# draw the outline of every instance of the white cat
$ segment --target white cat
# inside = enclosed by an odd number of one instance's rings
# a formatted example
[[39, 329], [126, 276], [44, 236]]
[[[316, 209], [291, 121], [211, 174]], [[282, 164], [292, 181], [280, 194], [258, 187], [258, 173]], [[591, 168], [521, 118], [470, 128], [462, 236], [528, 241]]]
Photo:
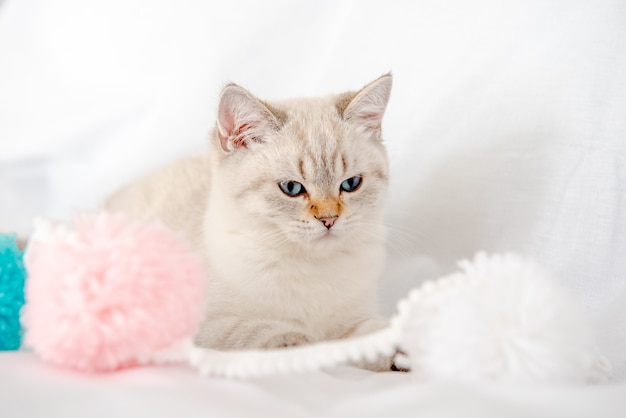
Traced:
[[378, 317], [377, 283], [385, 258], [385, 229], [383, 223], [383, 210], [388, 183], [388, 161], [381, 137], [381, 123], [390, 94], [392, 77], [386, 74], [355, 93], [268, 103], [260, 101], [243, 88], [233, 84], [225, 87], [220, 98], [216, 129], [212, 132], [209, 155], [179, 161], [121, 190], [106, 203], [110, 211], [122, 211], [142, 220], [160, 219], [172, 228], [183, 231], [191, 243], [204, 253], [209, 277], [209, 296], [206, 319], [196, 341], [200, 345], [217, 349], [274, 348], [358, 335], [381, 327], [386, 323]]

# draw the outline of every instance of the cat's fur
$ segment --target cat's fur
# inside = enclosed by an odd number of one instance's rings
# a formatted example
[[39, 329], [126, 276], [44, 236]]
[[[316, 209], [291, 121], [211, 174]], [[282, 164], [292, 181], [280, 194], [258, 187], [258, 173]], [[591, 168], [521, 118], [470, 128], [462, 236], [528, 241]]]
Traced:
[[[381, 137], [381, 123], [390, 93], [392, 77], [386, 74], [355, 93], [268, 103], [262, 102], [237, 85], [227, 85], [221, 95], [216, 128], [211, 136], [209, 155], [182, 160], [122, 189], [107, 202], [106, 207], [113, 211], [122, 211], [142, 220], [159, 219], [171, 227], [184, 232], [191, 243], [204, 253], [209, 275], [209, 296], [206, 319], [197, 338], [199, 345], [220, 349], [279, 347], [350, 336], [374, 330], [384, 325], [377, 312], [377, 279], [383, 269], [385, 233], [382, 216], [388, 180], [388, 163]], [[288, 196], [278, 187], [280, 181], [298, 181], [307, 192], [295, 197]], [[343, 180], [362, 175], [362, 183], [355, 192], [340, 191]]]

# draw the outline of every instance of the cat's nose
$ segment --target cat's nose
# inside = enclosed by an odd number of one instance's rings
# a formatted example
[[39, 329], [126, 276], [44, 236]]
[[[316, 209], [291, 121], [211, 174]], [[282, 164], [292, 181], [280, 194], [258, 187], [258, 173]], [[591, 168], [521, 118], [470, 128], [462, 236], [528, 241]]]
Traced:
[[338, 216], [332, 216], [330, 217], [324, 217], [316, 218], [321, 222], [322, 222], [327, 229], [329, 229], [333, 226], [335, 222], [338, 218]]

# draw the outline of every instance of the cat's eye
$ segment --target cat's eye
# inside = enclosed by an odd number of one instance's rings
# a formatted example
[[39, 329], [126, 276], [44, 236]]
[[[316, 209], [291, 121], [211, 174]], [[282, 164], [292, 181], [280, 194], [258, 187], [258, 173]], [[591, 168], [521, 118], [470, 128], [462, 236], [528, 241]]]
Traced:
[[340, 188], [341, 191], [352, 192], [356, 191], [360, 186], [362, 182], [362, 177], [360, 176], [356, 176], [345, 180], [341, 183]]
[[291, 197], [295, 197], [300, 195], [306, 193], [306, 190], [302, 184], [298, 182], [294, 181], [283, 181], [278, 183], [279, 187], [282, 191], [282, 192]]

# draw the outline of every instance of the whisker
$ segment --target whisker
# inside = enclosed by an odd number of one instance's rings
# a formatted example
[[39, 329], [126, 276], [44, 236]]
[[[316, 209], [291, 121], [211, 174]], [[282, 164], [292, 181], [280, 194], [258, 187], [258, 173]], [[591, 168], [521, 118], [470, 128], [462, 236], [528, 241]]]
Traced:
[[268, 234], [257, 242], [261, 245], [270, 244], [279, 248], [283, 245], [283, 242], [288, 240], [282, 232], [283, 231], [275, 231]]
[[385, 227], [385, 233], [379, 233], [378, 227], [380, 224], [362, 219], [355, 219], [354, 221], [359, 223], [360, 228], [359, 233], [367, 236], [371, 238], [382, 238], [381, 235], [384, 235], [387, 247], [390, 251], [402, 257], [407, 257], [415, 254], [424, 245], [420, 245], [425, 241], [419, 239], [412, 231], [407, 231], [406, 228], [400, 228], [394, 225], [386, 224]]

